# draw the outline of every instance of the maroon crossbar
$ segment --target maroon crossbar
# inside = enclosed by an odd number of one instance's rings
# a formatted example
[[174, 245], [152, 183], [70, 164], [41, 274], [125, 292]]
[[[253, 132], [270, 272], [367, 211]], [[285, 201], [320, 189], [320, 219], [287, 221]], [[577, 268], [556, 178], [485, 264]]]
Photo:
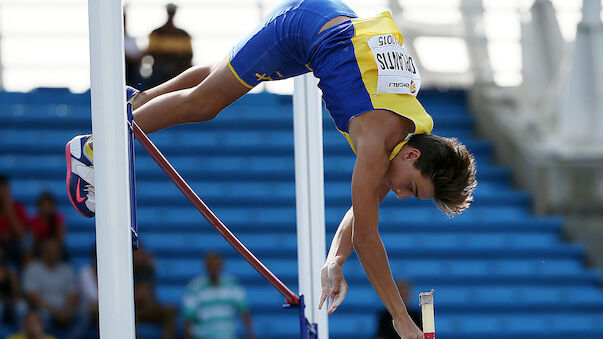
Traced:
[[135, 122], [133, 122], [134, 135], [148, 153], [171, 180], [205, 218], [232, 247], [253, 267], [276, 289], [286, 298], [286, 302], [290, 305], [295, 305], [299, 304], [299, 297], [285, 285], [254, 256], [215, 215], [197, 195], [184, 180]]

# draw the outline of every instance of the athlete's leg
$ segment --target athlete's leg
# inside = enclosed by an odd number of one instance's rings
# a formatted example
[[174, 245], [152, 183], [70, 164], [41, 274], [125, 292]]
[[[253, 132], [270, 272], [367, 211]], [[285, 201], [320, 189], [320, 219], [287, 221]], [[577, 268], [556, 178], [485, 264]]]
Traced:
[[[159, 87], [152, 92], [156, 96], [134, 112], [135, 120], [143, 130], [148, 133], [174, 125], [188, 122], [203, 121], [212, 119], [224, 108], [231, 104], [250, 90], [239, 81], [230, 70], [226, 61], [219, 65], [208, 75], [204, 75], [201, 68], [193, 69]], [[87, 217], [93, 217], [95, 213], [92, 150], [91, 135], [77, 137], [67, 143], [66, 147], [68, 196], [77, 210]]]
[[194, 87], [171, 92], [157, 96], [139, 108], [134, 113], [134, 119], [145, 133], [149, 133], [179, 124], [211, 120], [223, 109], [251, 90], [242, 84], [233, 74], [225, 60], [216, 67], [201, 83]]
[[174, 78], [164, 83], [152, 88], [139, 93], [131, 104], [134, 111], [152, 99], [160, 95], [175, 91], [194, 87], [201, 83], [212, 71], [218, 65], [213, 65], [211, 66], [194, 66], [188, 69]]
[[[315, 33], [325, 24], [326, 14], [331, 18], [339, 16], [356, 16], [353, 12], [343, 4], [325, 1], [307, 2], [287, 1], [272, 11], [262, 23], [245, 39], [233, 47], [229, 55], [229, 62], [225, 61], [213, 69], [199, 67], [188, 70], [174, 79], [148, 91], [139, 94], [133, 101], [134, 119], [144, 132], [149, 133], [178, 124], [211, 120], [223, 109], [245, 94], [255, 85], [264, 80], [278, 79], [290, 77], [308, 72], [306, 56], [315, 41]], [[94, 215], [92, 149], [89, 136], [76, 138], [67, 144], [66, 155], [68, 164], [76, 164], [68, 168], [69, 195], [76, 206], [88, 216]], [[329, 10], [308, 11], [298, 10], [298, 4], [307, 4], [311, 10], [326, 5]], [[303, 31], [297, 31], [297, 22], [304, 23]], [[86, 187], [90, 187], [89, 194], [82, 198], [86, 192]], [[299, 40], [300, 33], [306, 38]], [[71, 173], [73, 168], [80, 171]], [[130, 90], [128, 97], [132, 99]], [[90, 206], [82, 205], [90, 202]], [[305, 20], [303, 15], [309, 15]], [[324, 13], [324, 15], [310, 13]], [[284, 46], [279, 45], [284, 41]], [[87, 157], [84, 162], [82, 157]], [[82, 189], [81, 180], [84, 185]]]

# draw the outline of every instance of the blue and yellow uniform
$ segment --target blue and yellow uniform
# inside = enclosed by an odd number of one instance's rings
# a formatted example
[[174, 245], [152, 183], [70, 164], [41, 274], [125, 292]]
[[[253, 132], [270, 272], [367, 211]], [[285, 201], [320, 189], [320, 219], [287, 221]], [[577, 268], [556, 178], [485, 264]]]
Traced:
[[[415, 97], [420, 87], [420, 75], [413, 60], [402, 46], [403, 38], [388, 11], [371, 18], [358, 18], [350, 8], [339, 0], [289, 0], [274, 9], [252, 33], [233, 48], [229, 54], [229, 67], [240, 82], [250, 88], [264, 81], [285, 79], [312, 71], [319, 80], [319, 86], [323, 93], [323, 100], [337, 128], [348, 140], [354, 152], [354, 146], [348, 134], [348, 124], [353, 117], [377, 109], [387, 110], [410, 119], [415, 125], [414, 134], [429, 134], [433, 127], [432, 119]], [[338, 16], [346, 16], [352, 19], [318, 33], [323, 24]], [[408, 139], [408, 137], [391, 151], [390, 160], [394, 158]]]

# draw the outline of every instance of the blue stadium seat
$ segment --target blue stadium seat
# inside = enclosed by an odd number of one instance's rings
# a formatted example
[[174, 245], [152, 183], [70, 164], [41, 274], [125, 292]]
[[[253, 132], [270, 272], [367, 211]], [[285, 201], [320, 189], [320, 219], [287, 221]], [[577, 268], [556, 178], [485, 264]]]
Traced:
[[[410, 199], [400, 202], [392, 194], [384, 200], [380, 213], [380, 229], [394, 276], [413, 282], [413, 295], [432, 288], [436, 289], [436, 328], [439, 339], [582, 338], [603, 338], [603, 294], [600, 289], [601, 273], [583, 266], [584, 245], [563, 242], [564, 219], [557, 217], [533, 216], [529, 194], [512, 188], [510, 169], [494, 164], [492, 143], [474, 137], [473, 118], [467, 111], [466, 93], [456, 90], [445, 92], [424, 89], [419, 98], [435, 120], [434, 133], [461, 139], [475, 155], [478, 165], [478, 186], [472, 208], [452, 219], [435, 209], [432, 202]], [[246, 96], [228, 108], [213, 121], [170, 128], [150, 136], [191, 186], [257, 257], [293, 290], [297, 291], [297, 260], [292, 107], [291, 96], [264, 94]], [[221, 238], [169, 181], [138, 144], [136, 158], [139, 230], [143, 246], [155, 256], [157, 276], [157, 296], [161, 301], [179, 306], [186, 284], [195, 277], [204, 273], [202, 254], [219, 250], [225, 257], [225, 272], [236, 276], [246, 289], [258, 337], [269, 339], [297, 338], [299, 330], [296, 310], [282, 310], [284, 299]], [[73, 94], [64, 89], [40, 89], [29, 93], [0, 93], [0, 173], [11, 176], [14, 196], [26, 204], [30, 213], [34, 213], [37, 196], [43, 189], [53, 193], [67, 224], [67, 248], [77, 269], [87, 265], [95, 238], [94, 220], [84, 218], [72, 209], [65, 193], [64, 145], [75, 135], [90, 132], [90, 93]], [[375, 336], [377, 312], [384, 307], [371, 287], [354, 253], [343, 268], [350, 287], [347, 299], [330, 320], [330, 334], [333, 339], [363, 339]], [[355, 159], [346, 141], [335, 128], [326, 111], [323, 115], [325, 151], [325, 208], [327, 239], [331, 238], [342, 217], [350, 205], [350, 179]], [[137, 329], [142, 338], [161, 338], [161, 328], [142, 323]], [[418, 307], [413, 299], [408, 307]]]

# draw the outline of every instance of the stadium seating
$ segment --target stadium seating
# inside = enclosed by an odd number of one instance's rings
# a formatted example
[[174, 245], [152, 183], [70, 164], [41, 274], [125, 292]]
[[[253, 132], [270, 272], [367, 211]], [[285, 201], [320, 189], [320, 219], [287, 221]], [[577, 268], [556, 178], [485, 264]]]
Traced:
[[[391, 195], [383, 203], [380, 215], [380, 230], [389, 254], [394, 275], [413, 282], [413, 296], [424, 290], [435, 289], [436, 331], [440, 339], [503, 338], [603, 338], [603, 297], [600, 273], [583, 265], [584, 249], [583, 245], [564, 242], [562, 234], [563, 218], [535, 216], [530, 211], [530, 195], [511, 186], [511, 172], [492, 161], [492, 144], [474, 136], [472, 118], [467, 109], [465, 92], [454, 90], [443, 92], [423, 89], [419, 97], [435, 120], [435, 134], [457, 137], [471, 149], [478, 163], [478, 185], [473, 206], [462, 215], [451, 219], [435, 209], [432, 202], [407, 199], [399, 202]], [[297, 270], [292, 113], [291, 97], [264, 93], [244, 96], [211, 122], [173, 127], [150, 136], [201, 197], [247, 246], [293, 290], [297, 289]], [[263, 280], [197, 213], [141, 148], [137, 147], [136, 157], [139, 231], [143, 245], [155, 255], [159, 284], [157, 294], [163, 302], [179, 305], [187, 281], [203, 272], [201, 257], [206, 251], [219, 251], [225, 255], [225, 271], [238, 277], [247, 289], [257, 337], [279, 339], [298, 337], [296, 312], [281, 309], [284, 299]], [[74, 135], [90, 132], [89, 93], [73, 94], [61, 89], [47, 89], [26, 93], [0, 93], [0, 172], [11, 178], [15, 196], [33, 211], [37, 195], [43, 190], [51, 191], [58, 199], [68, 224], [67, 246], [77, 268], [90, 260], [88, 256], [94, 243], [94, 224], [71, 208], [65, 193], [64, 145]], [[347, 300], [329, 320], [331, 338], [361, 339], [374, 337], [378, 312], [383, 306], [370, 286], [356, 257], [352, 256], [343, 268], [350, 287]], [[324, 113], [326, 230], [329, 241], [350, 203], [350, 180], [354, 157], [345, 140], [335, 129], [329, 115]], [[142, 338], [159, 338], [159, 328], [145, 325], [138, 327]], [[407, 305], [416, 308], [418, 300]]]

